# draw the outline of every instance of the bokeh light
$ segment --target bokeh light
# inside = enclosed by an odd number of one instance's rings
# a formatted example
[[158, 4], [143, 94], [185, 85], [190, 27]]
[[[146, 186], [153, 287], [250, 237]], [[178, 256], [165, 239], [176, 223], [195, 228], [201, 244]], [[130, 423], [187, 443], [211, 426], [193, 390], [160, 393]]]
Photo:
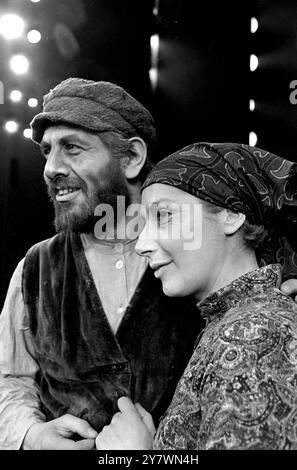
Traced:
[[21, 17], [17, 15], [13, 14], [4, 14], [0, 19], [0, 32], [4, 38], [11, 40], [12, 39], [16, 39], [22, 36], [24, 30], [25, 24]]
[[28, 101], [28, 106], [32, 108], [34, 108], [38, 106], [38, 100], [35, 98], [30, 98]]
[[253, 53], [250, 57], [250, 69], [252, 72], [256, 70], [258, 67], [258, 62], [259, 64], [258, 57], [254, 54]]
[[251, 33], [255, 33], [258, 29], [258, 20], [254, 17], [252, 17], [251, 20]]
[[20, 102], [22, 100], [22, 96], [23, 96], [21, 91], [19, 90], [12, 90], [9, 96], [9, 99], [10, 97], [11, 101], [16, 102]]
[[25, 138], [30, 139], [32, 136], [32, 130], [30, 128], [26, 128], [25, 130], [24, 128], [23, 134]]
[[249, 107], [250, 111], [254, 111], [255, 109], [255, 101], [252, 99], [250, 99], [249, 102]]
[[18, 125], [16, 121], [10, 120], [6, 122], [4, 127], [7, 132], [9, 133], [13, 133], [17, 132], [18, 128]]
[[258, 140], [258, 136], [257, 135], [255, 132], [251, 131], [249, 134], [249, 145], [252, 146], [256, 146]]
[[18, 54], [18, 55], [13, 56], [10, 61], [10, 66], [12, 70], [15, 74], [20, 75], [27, 73], [27, 72], [29, 68], [29, 62], [27, 58], [23, 55], [22, 54]]
[[27, 38], [30, 43], [35, 44], [39, 42], [40, 42], [41, 38], [41, 33], [37, 30], [30, 30], [27, 35]]

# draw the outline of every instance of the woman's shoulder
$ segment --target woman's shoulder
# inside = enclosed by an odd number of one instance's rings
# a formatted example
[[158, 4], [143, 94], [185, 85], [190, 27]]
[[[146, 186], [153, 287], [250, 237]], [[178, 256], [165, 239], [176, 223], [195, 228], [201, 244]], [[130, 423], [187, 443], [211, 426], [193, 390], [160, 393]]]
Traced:
[[278, 350], [296, 342], [297, 347], [297, 306], [294, 301], [277, 289], [274, 288], [269, 290], [266, 296], [253, 297], [244, 301], [235, 307], [230, 309], [216, 324], [212, 332], [212, 339], [211, 344], [214, 351], [229, 349], [234, 347], [249, 350], [261, 355], [267, 354], [276, 348]]

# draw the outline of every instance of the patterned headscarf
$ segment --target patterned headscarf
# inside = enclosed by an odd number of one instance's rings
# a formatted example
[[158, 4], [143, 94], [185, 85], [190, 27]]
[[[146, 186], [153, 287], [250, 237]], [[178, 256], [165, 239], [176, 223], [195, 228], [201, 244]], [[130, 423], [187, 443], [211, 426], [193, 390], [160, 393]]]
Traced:
[[279, 262], [283, 265], [285, 278], [297, 276], [297, 164], [258, 148], [236, 143], [206, 143], [202, 142], [190, 145], [178, 151], [159, 162], [153, 169], [144, 183], [143, 188], [155, 183], [161, 183], [176, 187], [199, 198], [221, 207], [245, 214], [249, 223], [266, 226], [270, 237], [270, 242], [257, 253], [258, 259], [268, 263]]

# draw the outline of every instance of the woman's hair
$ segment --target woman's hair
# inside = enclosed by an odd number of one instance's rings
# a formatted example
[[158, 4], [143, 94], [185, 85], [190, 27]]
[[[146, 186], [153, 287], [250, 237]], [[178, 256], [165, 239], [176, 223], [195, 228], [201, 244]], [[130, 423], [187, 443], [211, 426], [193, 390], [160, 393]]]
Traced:
[[[120, 159], [124, 157], [133, 158], [135, 153], [134, 151], [133, 144], [128, 138], [126, 138], [121, 134], [115, 131], [106, 131], [98, 134], [100, 138], [106, 147], [111, 151], [113, 158], [120, 160]], [[143, 182], [151, 169], [152, 169], [152, 165], [150, 161], [149, 148], [147, 157], [146, 162], [140, 172], [138, 177], [141, 182]]]
[[[269, 235], [267, 229], [262, 225], [257, 225], [251, 223], [246, 219], [241, 228], [241, 232], [244, 244], [248, 248], [254, 250], [261, 246], [263, 242], [267, 239]], [[211, 203], [201, 199], [203, 207], [204, 207], [208, 213], [213, 213], [213, 214], [221, 212], [224, 208]]]

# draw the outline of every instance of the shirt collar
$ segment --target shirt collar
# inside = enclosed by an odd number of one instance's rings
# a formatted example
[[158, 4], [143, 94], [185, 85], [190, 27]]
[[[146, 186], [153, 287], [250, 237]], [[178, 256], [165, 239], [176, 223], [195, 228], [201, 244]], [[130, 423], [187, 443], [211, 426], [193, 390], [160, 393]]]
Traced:
[[204, 319], [210, 321], [223, 314], [231, 308], [235, 307], [238, 303], [251, 294], [252, 290], [256, 287], [261, 289], [265, 289], [273, 287], [279, 287], [281, 280], [281, 266], [278, 264], [272, 264], [255, 270], [240, 277], [228, 285], [209, 295], [203, 300], [197, 304], [201, 315]]

